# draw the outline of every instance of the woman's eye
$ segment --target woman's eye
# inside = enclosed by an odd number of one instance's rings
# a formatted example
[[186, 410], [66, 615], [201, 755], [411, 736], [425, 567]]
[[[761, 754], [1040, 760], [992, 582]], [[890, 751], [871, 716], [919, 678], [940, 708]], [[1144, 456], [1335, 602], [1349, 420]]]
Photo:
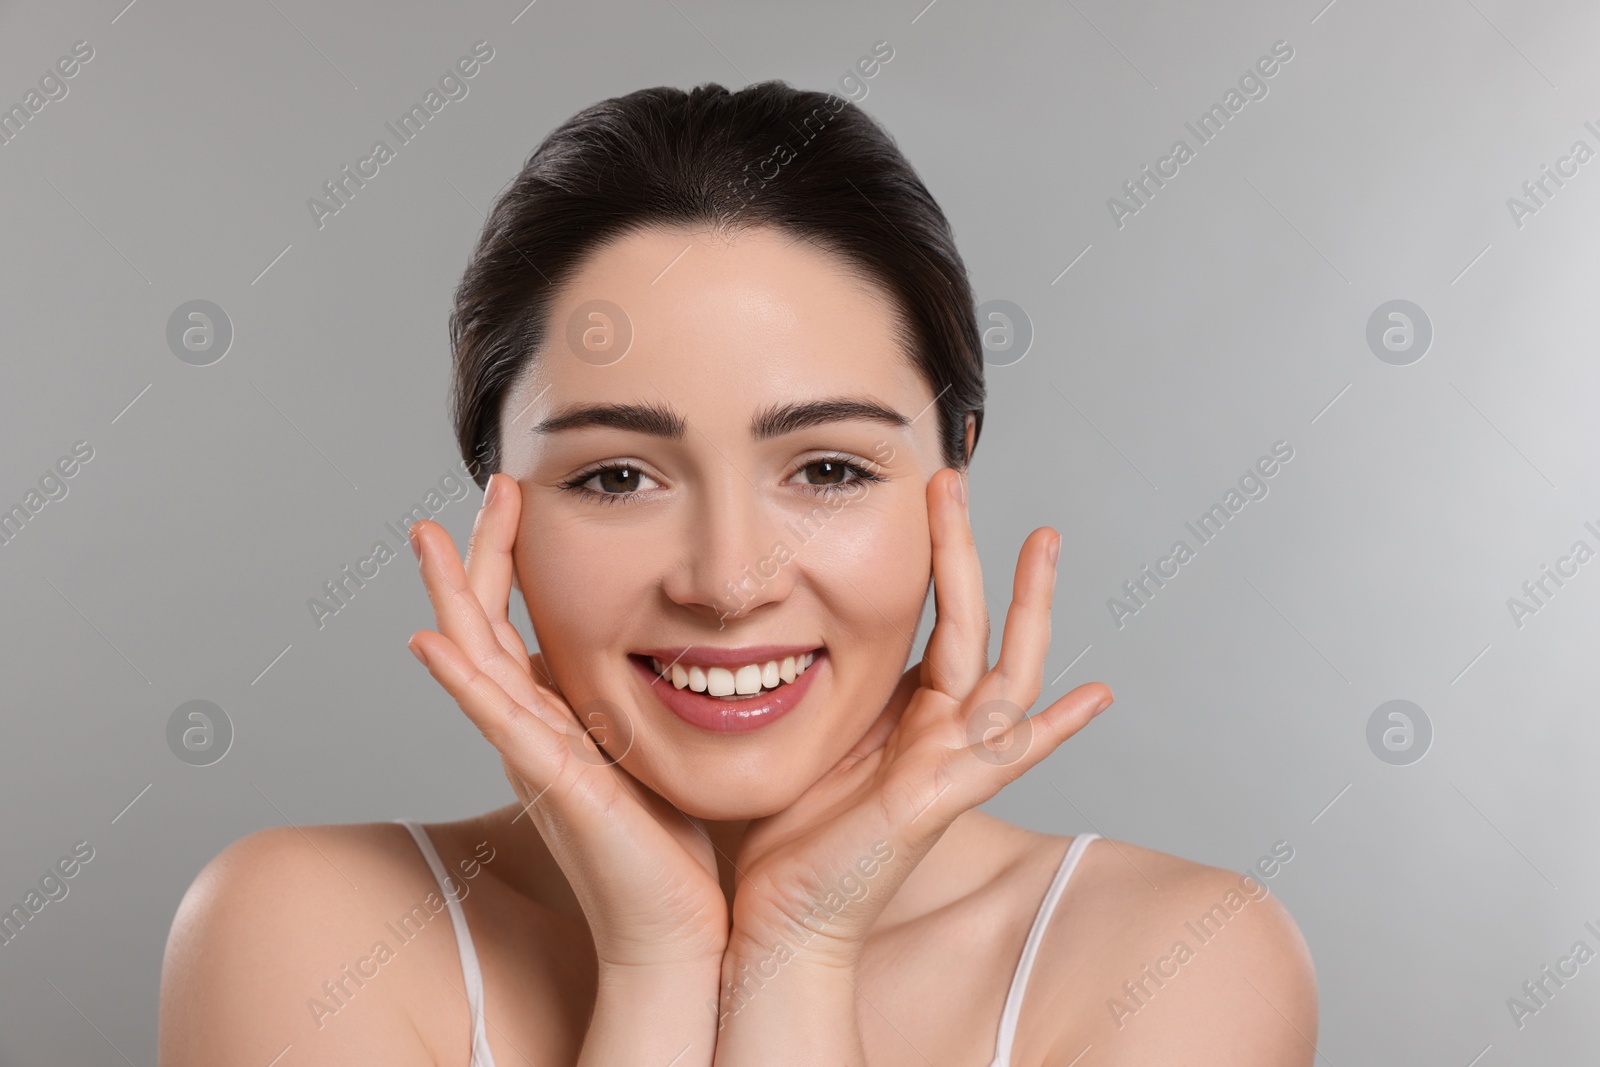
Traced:
[[807, 473], [808, 484], [819, 485], [832, 485], [844, 483], [853, 467], [841, 461], [829, 459], [814, 461], [801, 469]]
[[880, 477], [863, 466], [840, 459], [826, 458], [813, 461], [801, 468], [801, 472], [806, 474], [806, 484], [822, 491], [847, 486], [856, 481], [867, 482], [882, 481]]
[[625, 467], [614, 467], [597, 472], [589, 479], [597, 483], [596, 487], [599, 491], [616, 494], [628, 492], [639, 488], [641, 480], [647, 477], [635, 468]]
[[[561, 485], [563, 489], [575, 492], [599, 504], [630, 503], [643, 498], [639, 490], [656, 486], [656, 481], [634, 464], [615, 463], [576, 476]], [[837, 458], [822, 458], [804, 465], [795, 476], [804, 475], [803, 486], [813, 493], [827, 494], [836, 491], [855, 491], [848, 488], [853, 482], [880, 482], [883, 478], [862, 465]]]
[[614, 498], [632, 495], [646, 483], [653, 485], [654, 481], [637, 467], [627, 464], [615, 464], [580, 476], [565, 484], [564, 488], [579, 490], [593, 496]]

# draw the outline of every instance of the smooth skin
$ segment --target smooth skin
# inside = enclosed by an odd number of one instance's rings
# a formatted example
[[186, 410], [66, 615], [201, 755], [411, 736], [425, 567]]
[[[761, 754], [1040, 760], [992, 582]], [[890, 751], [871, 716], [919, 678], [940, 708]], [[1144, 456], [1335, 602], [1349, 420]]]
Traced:
[[[464, 564], [444, 528], [423, 520], [411, 532], [439, 629], [414, 634], [410, 648], [499, 753], [517, 803], [428, 831], [469, 890], [462, 902], [484, 968], [490, 1044], [498, 1064], [988, 1064], [1003, 999], [1029, 923], [1070, 839], [1018, 829], [976, 809], [1084, 727], [1112, 698], [1103, 683], [1083, 684], [1007, 730], [988, 728], [996, 699], [1029, 710], [1041, 694], [1060, 535], [1037, 528], [1020, 548], [998, 661], [988, 666], [989, 620], [961, 473], [941, 465], [930, 416], [899, 429], [844, 421], [764, 443], [743, 440], [747, 415], [806, 381], [849, 380], [909, 416], [925, 409], [933, 393], [902, 363], [869, 356], [894, 344], [884, 298], [816, 251], [759, 231], [731, 242], [671, 230], [638, 233], [596, 256], [565, 302], [599, 291], [619, 297], [639, 334], [626, 378], [581, 361], [543, 359], [506, 405], [514, 413], [550, 391], [544, 412], [571, 400], [670, 399], [697, 429], [675, 444], [604, 426], [512, 444], [487, 490]], [[175, 919], [163, 975], [161, 1063], [180, 1066], [221, 1062], [465, 1064], [469, 1026], [449, 917], [441, 913], [401, 946], [385, 925], [438, 890], [408, 834], [394, 825], [264, 830], [228, 848], [197, 877]], [[1305, 942], [1274, 895], [1247, 904], [1130, 1018], [1106, 1006], [1239, 884], [1238, 874], [1108, 839], [1090, 844], [1045, 934], [1018, 1030], [1013, 1064], [1307, 1065], [1314, 1056], [1317, 990]], [[803, 704], [777, 723], [738, 738], [696, 736], [617, 668], [630, 642], [691, 642], [712, 645], [817, 639], [830, 650]], [[717, 577], [768, 544], [777, 521], [817, 501], [778, 476], [813, 458], [804, 446], [865, 456], [874, 438], [895, 443], [877, 482], [736, 613], [712, 594]], [[597, 508], [556, 487], [562, 476], [612, 456], [638, 457], [658, 487], [627, 507]], [[890, 853], [824, 930], [800, 943], [791, 924], [865, 858]], [[938, 617], [921, 661], [902, 674], [909, 639], [931, 574]], [[530, 656], [508, 615], [512, 587], [523, 593], [542, 651]], [[576, 712], [599, 697], [625, 718], [587, 736]], [[585, 558], [618, 561], [576, 598], [572, 576]], [[779, 942], [792, 950], [752, 995], [732, 997], [729, 983], [771, 971]], [[333, 1014], [308, 1006], [327, 980], [341, 985]], [[621, 604], [645, 623], [611, 633]], [[388, 961], [371, 962], [377, 940], [398, 946]], [[653, 288], [670, 260], [678, 289]]]

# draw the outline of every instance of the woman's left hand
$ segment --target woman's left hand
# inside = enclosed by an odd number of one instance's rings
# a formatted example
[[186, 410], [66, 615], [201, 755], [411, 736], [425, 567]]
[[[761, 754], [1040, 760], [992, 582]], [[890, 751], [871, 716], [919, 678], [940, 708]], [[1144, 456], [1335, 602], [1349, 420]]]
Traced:
[[733, 863], [741, 875], [734, 900], [729, 952], [743, 959], [767, 955], [781, 942], [800, 958], [833, 967], [854, 967], [869, 928], [895, 891], [953, 821], [1032, 768], [1112, 702], [1112, 693], [1102, 682], [1080, 685], [1031, 718], [1026, 713], [1039, 696], [1051, 629], [1050, 614], [1060, 537], [1049, 527], [1037, 529], [1023, 542], [998, 662], [987, 667], [989, 626], [979, 562], [968, 518], [962, 475], [947, 467], [932, 477], [927, 490], [937, 617], [922, 660], [904, 675], [883, 712], [853, 749], [787, 809], [751, 823]]

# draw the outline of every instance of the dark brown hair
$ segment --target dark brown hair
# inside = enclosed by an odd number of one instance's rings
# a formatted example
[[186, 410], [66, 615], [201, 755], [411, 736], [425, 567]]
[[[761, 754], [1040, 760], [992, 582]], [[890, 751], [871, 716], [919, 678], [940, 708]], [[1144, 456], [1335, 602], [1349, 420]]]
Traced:
[[669, 87], [643, 89], [588, 106], [547, 135], [494, 206], [456, 291], [448, 328], [455, 361], [450, 406], [461, 454], [480, 488], [500, 468], [500, 406], [550, 332], [551, 298], [594, 249], [629, 232], [653, 226], [703, 225], [730, 236], [745, 227], [771, 226], [843, 257], [854, 271], [884, 287], [900, 310], [896, 335], [935, 393], [944, 464], [965, 468], [965, 415], [974, 415], [974, 446], [981, 428], [985, 395], [983, 355], [971, 288], [948, 223], [940, 208], [886, 131], [854, 103], [831, 93], [800, 90], [774, 79], [734, 92], [710, 82], [687, 92]]

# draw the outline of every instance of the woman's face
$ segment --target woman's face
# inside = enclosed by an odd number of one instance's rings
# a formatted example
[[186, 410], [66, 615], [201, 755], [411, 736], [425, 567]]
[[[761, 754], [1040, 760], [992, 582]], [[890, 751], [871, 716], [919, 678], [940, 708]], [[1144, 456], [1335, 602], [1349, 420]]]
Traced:
[[[502, 469], [520, 483], [523, 510], [513, 558], [540, 651], [560, 691], [605, 748], [630, 774], [687, 813], [706, 819], [741, 820], [781, 811], [847, 753], [881, 712], [904, 671], [929, 587], [931, 560], [925, 490], [942, 463], [934, 394], [902, 350], [888, 295], [850, 271], [843, 260], [768, 227], [729, 240], [686, 229], [653, 229], [617, 239], [595, 253], [555, 300], [547, 341], [502, 407]], [[720, 663], [743, 693], [761, 676], [762, 690], [731, 703], [694, 691], [698, 671], [716, 692]], [[815, 649], [813, 664], [792, 682], [783, 681], [783, 658]], [[650, 655], [678, 669], [658, 677]], [[611, 304], [591, 316], [593, 300]]]

